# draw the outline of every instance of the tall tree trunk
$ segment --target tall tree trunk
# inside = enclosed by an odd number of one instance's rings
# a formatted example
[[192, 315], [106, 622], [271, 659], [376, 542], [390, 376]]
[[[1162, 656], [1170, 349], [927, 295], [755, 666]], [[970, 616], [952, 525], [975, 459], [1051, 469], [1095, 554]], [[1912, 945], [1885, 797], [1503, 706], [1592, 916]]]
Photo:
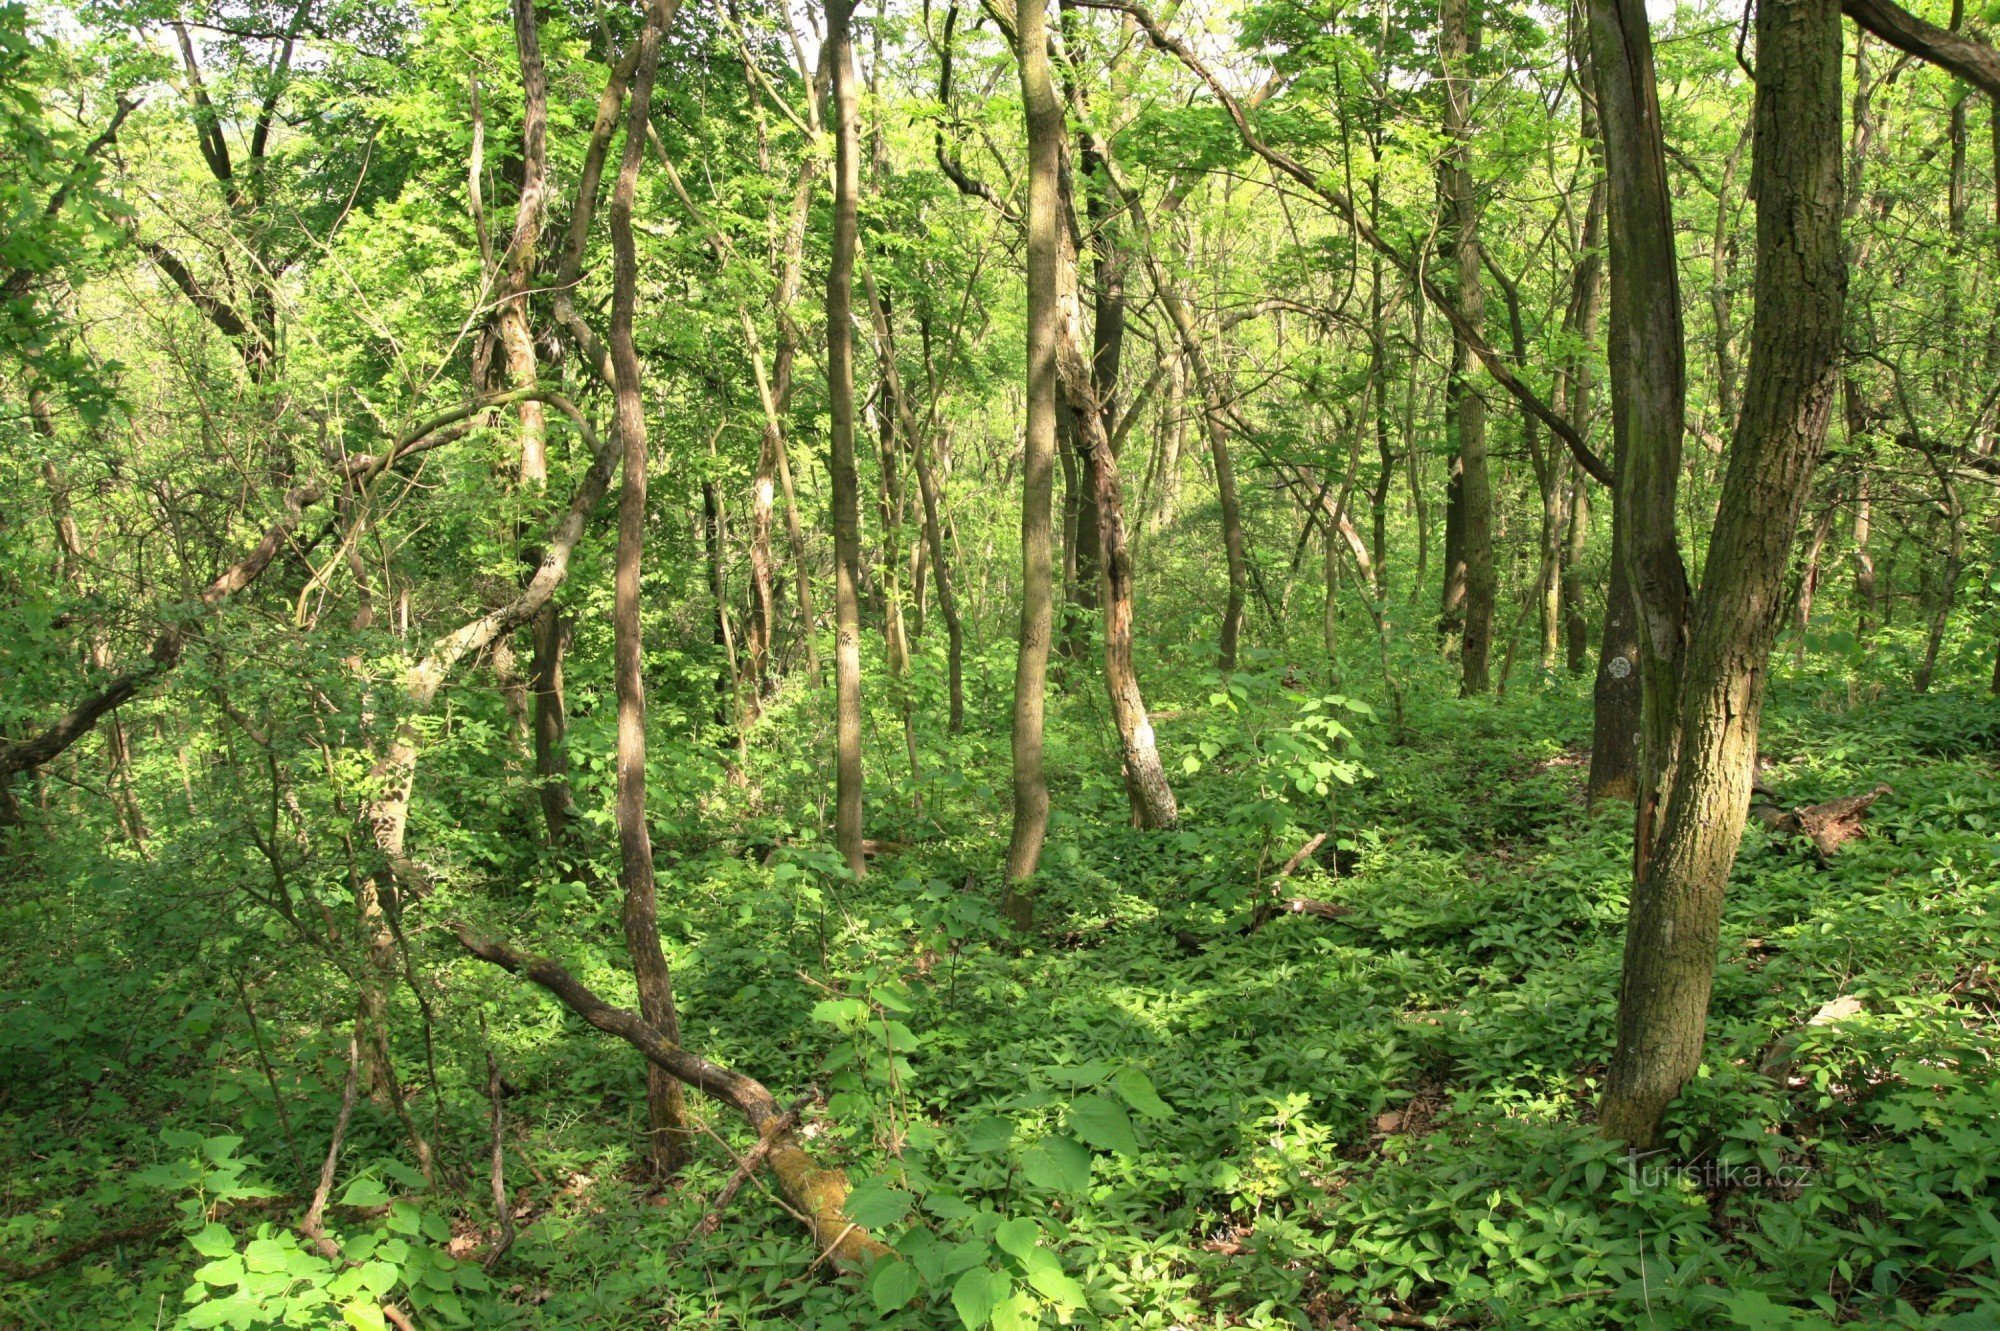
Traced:
[[[1757, 64], [1752, 181], [1757, 207], [1755, 299], [1746, 387], [1698, 599], [1686, 623], [1685, 650], [1663, 659], [1654, 629], [1667, 619], [1640, 549], [1631, 558], [1642, 615], [1648, 704], [1671, 712], [1670, 723], [1647, 722], [1646, 773], [1660, 773], [1657, 820], [1642, 817], [1620, 992], [1616, 1045], [1598, 1112], [1603, 1133], [1643, 1150], [1659, 1143], [1664, 1112], [1699, 1066], [1725, 890], [1747, 815], [1765, 673], [1783, 607], [1783, 589], [1798, 523], [1837, 388], [1845, 283], [1841, 235], [1841, 16], [1837, 0], [1760, 0], [1756, 13]], [[1640, 0], [1594, 0], [1592, 9], [1610, 142], [1662, 156], [1657, 115], [1613, 127], [1608, 66], [1630, 55], [1622, 79], [1651, 90], [1650, 43]], [[1632, 453], [1618, 479], [1621, 504], [1644, 495], [1645, 459], [1635, 430]], [[1613, 238], [1632, 231], [1614, 173]], [[1618, 309], [1619, 261], [1613, 251], [1614, 312]]]
[[1099, 523], [1094, 509], [1096, 481], [1091, 471], [1092, 457], [1082, 442], [1083, 425], [1069, 401], [1058, 399], [1058, 455], [1063, 478], [1064, 601], [1058, 651], [1065, 659], [1081, 659], [1087, 654], [1091, 621], [1100, 607], [1101, 556]]
[[[659, 941], [654, 863], [646, 806], [646, 708], [641, 617], [641, 588], [647, 488], [647, 432], [633, 328], [637, 266], [632, 230], [636, 183], [647, 137], [650, 101], [664, 29], [671, 18], [673, 0], [652, 0], [641, 37], [623, 153], [607, 215], [614, 259], [612, 310], [608, 338], [615, 388], [615, 413], [622, 453], [614, 591], [614, 668], [617, 709], [615, 810], [621, 856], [622, 919], [644, 1018], [674, 1045], [681, 1041], [670, 970]], [[680, 1082], [648, 1064], [649, 1157], [656, 1175], [671, 1176], [689, 1158], [691, 1142]]]
[[1165, 353], [1169, 358], [1166, 374], [1167, 390], [1160, 403], [1157, 428], [1160, 438], [1160, 455], [1156, 496], [1147, 523], [1147, 530], [1152, 533], [1164, 529], [1175, 517], [1179, 506], [1182, 458], [1187, 422], [1187, 362], [1184, 355], [1170, 350]]
[[1571, 466], [1568, 478], [1567, 520], [1561, 578], [1567, 670], [1573, 675], [1580, 675], [1587, 669], [1589, 657], [1588, 613], [1582, 564], [1590, 527], [1590, 506], [1589, 479], [1580, 467]]
[[1681, 461], [1685, 397], [1684, 340], [1669, 196], [1648, 22], [1637, 0], [1591, 0], [1589, 22], [1608, 189], [1611, 327], [1608, 348], [1612, 387], [1615, 470], [1612, 576], [1596, 691], [1590, 797], [1634, 799], [1637, 811], [1635, 863], [1644, 864], [1674, 723], [1672, 697], [1687, 616], [1688, 586], [1677, 543], [1675, 501]]
[[[541, 52], [533, 0], [512, 0], [513, 21], [524, 96], [522, 132], [522, 181], [513, 234], [504, 258], [495, 294], [497, 329], [510, 388], [534, 388], [537, 380], [536, 360], [527, 304], [538, 262], [540, 241], [547, 204], [546, 142], [548, 115], [548, 80]], [[518, 477], [522, 484], [540, 489], [547, 480], [546, 429], [543, 403], [525, 397], [517, 405], [519, 424]]]
[[945, 620], [948, 643], [949, 733], [961, 733], [963, 726], [962, 652], [963, 634], [944, 541], [938, 483], [927, 457], [926, 440], [914, 417], [896, 361], [892, 327], [871, 273], [864, 269], [863, 278], [876, 336], [878, 355], [897, 423], [903, 432], [917, 477], [923, 511], [923, 539], [928, 551], [936, 584], [940, 616]]
[[[1857, 637], [1865, 637], [1869, 633], [1876, 594], [1876, 575], [1872, 551], [1871, 474], [1868, 460], [1863, 457], [1857, 481], [1851, 534], [1854, 596]], [[1857, 440], [1856, 418], [1859, 390], [1850, 380], [1844, 393], [1849, 446]]]
[[550, 845], [564, 842], [575, 815], [565, 743], [567, 717], [563, 663], [570, 637], [570, 623], [552, 601], [537, 614], [532, 627], [532, 649], [529, 684], [534, 700], [535, 773], [539, 800]]
[[[1464, 336], [1455, 336], [1449, 396], [1455, 452], [1448, 492], [1445, 622], [1458, 629], [1462, 695], [1485, 693], [1490, 687], [1489, 659], [1496, 588], [1492, 533], [1492, 506], [1487, 464], [1484, 400], [1469, 382], [1474, 356]], [[1455, 271], [1457, 312], [1475, 331], [1484, 325], [1484, 303], [1475, 188], [1470, 167], [1471, 58], [1479, 49], [1479, 18], [1471, 9], [1478, 0], [1442, 0], [1439, 60], [1446, 87], [1444, 131], [1450, 147], [1440, 167], [1446, 216], [1446, 239]]]
[[852, 286], [858, 234], [859, 159], [858, 116], [851, 29], [854, 0], [826, 0], [828, 59], [831, 69], [836, 145], [832, 242], [826, 301], [833, 522], [835, 542], [836, 624], [836, 846], [854, 875], [864, 875], [861, 668], [859, 585], [861, 563], [858, 482], [855, 459], [855, 419], [852, 314]]
[[1050, 802], [1043, 765], [1046, 677], [1053, 622], [1051, 532], [1052, 475], [1056, 448], [1060, 152], [1065, 120], [1052, 80], [1047, 48], [1046, 0], [1022, 0], [1017, 10], [1016, 53], [1021, 82], [1028, 155], [1026, 383], [1026, 414], [1022, 451], [1023, 500], [1021, 514], [1022, 585], [1012, 729], [1014, 815], [1005, 871], [1010, 887], [1007, 909], [1017, 925], [1027, 925], [1031, 902], [1021, 884], [1035, 873], [1046, 835]]
[[1249, 593], [1248, 561], [1229, 439], [1227, 393], [1206, 354], [1189, 308], [1156, 254], [1149, 254], [1156, 290], [1178, 334], [1182, 352], [1194, 376], [1203, 402], [1203, 420], [1216, 482], [1223, 533], [1228, 589], [1218, 642], [1218, 667], [1226, 673], [1236, 669], [1245, 609]]

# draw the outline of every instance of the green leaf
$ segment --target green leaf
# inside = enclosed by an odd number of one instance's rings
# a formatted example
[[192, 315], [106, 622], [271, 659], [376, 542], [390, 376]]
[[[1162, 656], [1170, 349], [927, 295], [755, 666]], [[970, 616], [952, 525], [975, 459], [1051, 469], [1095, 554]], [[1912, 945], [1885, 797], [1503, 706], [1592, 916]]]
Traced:
[[1075, 1133], [1091, 1146], [1129, 1156], [1137, 1156], [1141, 1149], [1130, 1118], [1124, 1109], [1108, 1097], [1089, 1094], [1073, 1102], [1068, 1113], [1068, 1124]]
[[888, 1176], [878, 1174], [865, 1180], [850, 1191], [843, 1207], [847, 1218], [866, 1229], [876, 1229], [900, 1222], [908, 1213], [914, 1200], [909, 1192], [895, 1186]]
[[222, 1135], [207, 1138], [202, 1141], [202, 1151], [212, 1162], [221, 1163], [228, 1159], [243, 1141], [243, 1137], [231, 1135]]
[[996, 1305], [992, 1313], [991, 1324], [995, 1331], [1030, 1331], [1039, 1325], [1040, 1319], [1035, 1300], [1025, 1291], [1017, 1291]]
[[1145, 1073], [1137, 1068], [1127, 1067], [1119, 1071], [1113, 1078], [1113, 1088], [1127, 1104], [1144, 1116], [1155, 1119], [1165, 1119], [1173, 1116], [1174, 1109], [1161, 1098]]
[[965, 1127], [964, 1133], [966, 1149], [975, 1153], [985, 1154], [1003, 1150], [1011, 1143], [1016, 1127], [1012, 1120], [996, 1116], [989, 1116], [974, 1121]]
[[390, 1200], [390, 1195], [379, 1180], [367, 1177], [360, 1177], [351, 1181], [342, 1194], [340, 1201], [344, 1206], [369, 1207], [387, 1204]]
[[189, 1237], [189, 1242], [200, 1255], [211, 1258], [219, 1258], [235, 1253], [234, 1239], [224, 1226], [211, 1222], [199, 1232]]
[[836, 1026], [854, 1026], [866, 1020], [870, 1014], [869, 1006], [861, 1000], [851, 998], [824, 999], [814, 1005], [811, 1011], [812, 1020]]
[[914, 1297], [921, 1285], [919, 1274], [911, 1263], [900, 1258], [885, 1258], [876, 1263], [866, 1281], [867, 1290], [879, 1313], [886, 1315], [904, 1306]]
[[1061, 1135], [1049, 1135], [1029, 1149], [1023, 1156], [1023, 1171], [1029, 1182], [1046, 1189], [1075, 1194], [1087, 1191], [1090, 1179], [1091, 1158], [1089, 1152], [1075, 1140]]
[[252, 1271], [280, 1271], [285, 1269], [287, 1253], [286, 1247], [271, 1239], [261, 1238], [250, 1241], [245, 1250], [244, 1258], [247, 1268]]
[[977, 1331], [988, 1323], [996, 1306], [1012, 1292], [1012, 1279], [1003, 1273], [981, 1265], [965, 1272], [954, 1285], [952, 1295], [953, 1305], [968, 1331]]
[[387, 1324], [381, 1309], [376, 1304], [357, 1300], [343, 1308], [342, 1315], [346, 1324], [357, 1331], [387, 1331]]
[[205, 1284], [219, 1287], [234, 1286], [242, 1280], [244, 1273], [243, 1262], [232, 1252], [229, 1256], [207, 1263], [194, 1272], [195, 1279]]
[[1040, 1238], [1040, 1227], [1034, 1220], [1026, 1218], [1013, 1218], [1001, 1222], [996, 1229], [994, 1239], [997, 1246], [1003, 1251], [1018, 1258], [1033, 1251]]
[[1026, 1273], [1030, 1285], [1051, 1303], [1062, 1309], [1082, 1308], [1085, 1303], [1084, 1291], [1076, 1280], [1061, 1270], [1059, 1265], [1038, 1263]]

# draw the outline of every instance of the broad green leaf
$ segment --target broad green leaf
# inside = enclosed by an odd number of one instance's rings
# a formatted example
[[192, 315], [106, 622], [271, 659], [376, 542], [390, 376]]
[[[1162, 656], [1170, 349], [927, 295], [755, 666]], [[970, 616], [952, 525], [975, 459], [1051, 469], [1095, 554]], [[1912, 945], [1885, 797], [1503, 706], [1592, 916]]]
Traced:
[[909, 1192], [895, 1186], [888, 1176], [878, 1174], [865, 1180], [850, 1191], [843, 1207], [847, 1218], [866, 1229], [877, 1229], [900, 1222], [908, 1213], [914, 1200]]
[[1013, 1218], [1001, 1222], [995, 1230], [994, 1241], [1001, 1250], [1015, 1257], [1021, 1257], [1034, 1249], [1040, 1238], [1040, 1227], [1034, 1220], [1026, 1218]]
[[1120, 1070], [1113, 1078], [1113, 1089], [1130, 1107], [1148, 1118], [1161, 1119], [1172, 1117], [1174, 1110], [1158, 1094], [1153, 1084], [1144, 1072], [1136, 1068], [1128, 1067]]
[[900, 1258], [884, 1258], [876, 1263], [866, 1282], [869, 1295], [879, 1313], [886, 1314], [901, 1308], [914, 1297], [921, 1285], [920, 1275], [912, 1264]]
[[360, 1177], [351, 1181], [340, 1197], [341, 1204], [358, 1207], [371, 1207], [385, 1204], [390, 1201], [390, 1195], [379, 1180], [367, 1177]]
[[952, 1303], [967, 1331], [978, 1331], [988, 1323], [995, 1307], [1013, 1291], [1011, 1277], [990, 1267], [980, 1266], [966, 1271], [953, 1285]]
[[1141, 1149], [1129, 1116], [1123, 1108], [1114, 1101], [1102, 1095], [1087, 1095], [1073, 1101], [1068, 1114], [1068, 1124], [1076, 1134], [1091, 1146], [1129, 1156], [1137, 1156]]
[[1053, 1134], [1044, 1138], [1023, 1154], [1023, 1171], [1028, 1181], [1042, 1188], [1074, 1194], [1083, 1192], [1089, 1187], [1091, 1160], [1088, 1150], [1072, 1138]]
[[1040, 1324], [1039, 1310], [1036, 1301], [1027, 1291], [1017, 1290], [995, 1305], [990, 1323], [995, 1331], [1031, 1331]]
[[212, 1258], [220, 1258], [235, 1252], [234, 1238], [225, 1227], [212, 1221], [199, 1232], [189, 1237], [189, 1242], [200, 1255]]
[[990, 1116], [972, 1121], [964, 1130], [966, 1149], [976, 1153], [990, 1153], [1005, 1149], [1011, 1142], [1017, 1126], [1012, 1120], [996, 1116]]
[[1031, 1286], [1052, 1304], [1064, 1309], [1075, 1309], [1085, 1305], [1085, 1297], [1081, 1285], [1056, 1265], [1038, 1263], [1027, 1272], [1027, 1278]]
[[386, 1320], [379, 1306], [372, 1302], [356, 1301], [345, 1306], [342, 1311], [343, 1320], [355, 1331], [387, 1331]]

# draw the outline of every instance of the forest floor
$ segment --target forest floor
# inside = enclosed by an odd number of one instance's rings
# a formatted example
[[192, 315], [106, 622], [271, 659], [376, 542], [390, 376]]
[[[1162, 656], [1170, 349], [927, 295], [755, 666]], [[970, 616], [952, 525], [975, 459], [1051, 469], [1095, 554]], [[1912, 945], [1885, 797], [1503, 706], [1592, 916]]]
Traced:
[[[147, 902], [160, 863], [105, 877], [96, 915], [55, 920], [56, 892], [9, 889], [0, 923], [12, 971], [0, 996], [0, 1254], [21, 1264], [104, 1230], [164, 1216], [175, 1227], [98, 1250], [37, 1282], [0, 1284], [0, 1327], [380, 1325], [379, 1298], [426, 1327], [863, 1326], [1367, 1327], [2000, 1327], [2000, 1077], [1993, 1066], [2000, 987], [2000, 716], [1983, 697], [1874, 694], [1781, 680], [1766, 719], [1762, 781], [1782, 808], [1891, 787], [1834, 855], [1753, 823], [1730, 888], [1705, 1068], [1673, 1112], [1671, 1149], [1634, 1165], [1587, 1122], [1611, 1030], [1622, 946], [1629, 812], [1582, 805], [1587, 700], [1567, 682], [1491, 702], [1427, 702], [1397, 735], [1384, 717], [1301, 699], [1264, 677], [1161, 708], [1160, 731], [1183, 798], [1183, 831], [1149, 835], [1124, 828], [1116, 776], [1064, 780], [1028, 936], [1000, 921], [994, 872], [1005, 833], [1005, 733], [967, 736], [914, 781], [882, 782], [870, 830], [889, 843], [858, 883], [780, 812], [780, 790], [817, 782], [813, 726], [773, 717], [750, 794], [714, 794], [696, 833], [662, 849], [662, 908], [689, 1047], [760, 1077], [785, 1102], [816, 1086], [809, 1140], [857, 1184], [849, 1209], [900, 1252], [865, 1276], [832, 1274], [761, 1184], [744, 1189], [709, 1235], [691, 1235], [733, 1168], [718, 1138], [665, 1190], [638, 1175], [638, 1060], [511, 977], [450, 953], [442, 931], [415, 931], [434, 1042], [401, 1041], [415, 1119], [435, 1136], [443, 1174], [426, 1189], [392, 1114], [366, 1098], [355, 1116], [332, 1221], [352, 1266], [324, 1263], [291, 1227], [325, 1150], [346, 1060], [338, 1016], [276, 993], [253, 1031], [226, 962], [184, 942], [201, 893]], [[556, 954], [608, 997], [629, 1002], [613, 901], [547, 866], [512, 884], [460, 846], [459, 877], [493, 926]], [[490, 1277], [475, 1261], [492, 1241], [484, 1054], [489, 1042], [509, 1083], [507, 1172], [521, 1235]], [[1053, 732], [1052, 771], [1110, 771], [1096, 697], [1071, 700]], [[1314, 830], [1334, 832], [1282, 888], [1340, 909], [1255, 920], [1273, 875]], [[747, 1140], [717, 1105], [695, 1111], [739, 1151]], [[1344, 716], [1358, 751], [1314, 718]]]

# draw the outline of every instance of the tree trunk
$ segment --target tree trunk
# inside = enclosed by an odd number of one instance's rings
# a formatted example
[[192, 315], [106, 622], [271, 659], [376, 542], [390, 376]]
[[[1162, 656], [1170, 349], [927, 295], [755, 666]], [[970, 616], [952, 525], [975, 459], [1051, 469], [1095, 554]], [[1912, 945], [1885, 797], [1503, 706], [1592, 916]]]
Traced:
[[1589, 480], [1579, 466], [1569, 469], [1569, 492], [1567, 504], [1567, 521], [1561, 578], [1567, 668], [1572, 675], [1580, 675], [1587, 669], [1589, 657], [1588, 613], [1582, 563], [1587, 543], [1590, 524]]
[[1043, 760], [1046, 678], [1052, 628], [1051, 491], [1056, 442], [1060, 151], [1065, 119], [1053, 85], [1047, 48], [1046, 0], [1024, 0], [1018, 6], [1016, 40], [1028, 150], [1026, 385], [1026, 414], [1022, 450], [1023, 496], [1021, 518], [1022, 584], [1012, 729], [1014, 815], [1005, 873], [1010, 886], [1007, 911], [1018, 926], [1029, 923], [1030, 900], [1020, 885], [1035, 873], [1046, 835], [1049, 803]]
[[[1780, 617], [1793, 540], [1836, 392], [1845, 282], [1841, 237], [1841, 27], [1838, 0], [1760, 0], [1756, 14], [1757, 69], [1752, 180], [1757, 206], [1755, 301], [1743, 412], [1735, 434], [1701, 586], [1677, 672], [1649, 660], [1648, 701], [1673, 710], [1673, 723], [1647, 729], [1669, 743], [1669, 757], [1646, 754], [1645, 768], [1663, 773], [1657, 822], [1638, 851], [1620, 991], [1616, 1044], [1598, 1114], [1604, 1134], [1646, 1150], [1660, 1141], [1664, 1111], [1699, 1067], [1726, 883], [1747, 815], [1765, 673]], [[1650, 45], [1639, 0], [1597, 0], [1591, 12], [1622, 23], [1597, 32], [1601, 89], [1610, 86], [1604, 72], [1619, 47], [1632, 53], [1645, 87], [1651, 88]], [[1662, 620], [1655, 584], [1637, 588], [1648, 626]], [[1645, 147], [1660, 151], [1657, 116], [1633, 125]], [[1629, 230], [1614, 177], [1614, 237]], [[1633, 487], [1631, 475], [1620, 472], [1621, 503]], [[1617, 306], [1618, 262], [1613, 254], [1614, 310]], [[1656, 653], [1659, 643], [1642, 634], [1642, 647]], [[1617, 137], [1607, 109], [1607, 144]]]
[[1659, 793], [1659, 778], [1671, 751], [1672, 695], [1687, 614], [1688, 587], [1677, 543], [1675, 501], [1681, 459], [1685, 394], [1684, 341], [1668, 188], [1647, 18], [1635, 0], [1593, 0], [1589, 16], [1611, 222], [1609, 363], [1611, 368], [1615, 469], [1612, 587], [1599, 670], [1590, 791], [1593, 797], [1635, 798], [1637, 806], [1636, 862], [1643, 863]]
[[[663, 30], [671, 17], [661, 0], [653, 0], [643, 30], [622, 159], [607, 214], [614, 261], [612, 309], [608, 340], [615, 381], [615, 411], [623, 457], [614, 584], [614, 667], [617, 710], [615, 810], [621, 856], [622, 919], [644, 1019], [675, 1045], [681, 1041], [670, 972], [658, 935], [655, 873], [646, 806], [646, 713], [641, 616], [641, 587], [647, 487], [647, 432], [633, 328], [637, 266], [632, 231], [632, 214]], [[655, 1174], [668, 1177], [690, 1158], [691, 1142], [680, 1083], [663, 1070], [648, 1065], [648, 1152]]]
[[[1489, 659], [1496, 589], [1492, 534], [1492, 507], [1487, 465], [1484, 400], [1469, 382], [1474, 356], [1464, 336], [1455, 334], [1449, 397], [1456, 451], [1448, 491], [1445, 621], [1459, 639], [1462, 695], [1484, 694], [1490, 687]], [[1439, 168], [1446, 216], [1445, 241], [1453, 260], [1456, 309], [1467, 326], [1476, 330], [1484, 324], [1484, 304], [1475, 189], [1470, 168], [1471, 59], [1479, 49], [1479, 21], [1470, 0], [1442, 0], [1439, 60], [1447, 87], [1443, 130], [1450, 146]]]
[[[1876, 573], [1871, 547], [1871, 505], [1870, 474], [1868, 462], [1864, 457], [1857, 481], [1852, 533], [1852, 555], [1857, 637], [1865, 637], [1871, 627], [1871, 616], [1876, 596]], [[1856, 406], [1858, 389], [1850, 382], [1846, 391], [1848, 441], [1851, 447], [1856, 439]]]
[[565, 742], [567, 710], [562, 662], [570, 639], [570, 622], [552, 602], [542, 608], [533, 621], [529, 686], [534, 698], [535, 775], [549, 844], [564, 842], [575, 814]]
[[879, 360], [894, 413], [909, 448], [923, 506], [923, 534], [937, 587], [939, 610], [947, 631], [950, 711], [948, 727], [951, 734], [961, 733], [963, 725], [962, 653], [963, 635], [944, 542], [937, 480], [928, 461], [926, 443], [909, 403], [895, 358], [893, 332], [885, 306], [881, 302], [872, 274], [864, 269], [863, 280], [875, 331]]
[[[539, 45], [538, 27], [532, 0], [512, 0], [513, 19], [524, 97], [522, 132], [522, 182], [512, 238], [504, 257], [495, 293], [497, 329], [510, 388], [533, 388], [537, 380], [536, 359], [529, 317], [528, 294], [533, 285], [547, 200], [546, 143], [548, 115], [548, 80]], [[547, 480], [546, 427], [543, 403], [526, 397], [517, 404], [519, 424], [518, 476], [521, 484], [541, 488]]]
[[835, 115], [835, 168], [832, 243], [826, 298], [829, 401], [836, 596], [836, 844], [850, 870], [858, 877], [864, 874], [861, 667], [859, 585], [861, 563], [853, 372], [852, 285], [857, 246], [859, 178], [858, 114], [851, 32], [853, 0], [826, 0], [827, 40]]
[[1229, 440], [1227, 394], [1208, 359], [1186, 302], [1155, 254], [1149, 255], [1158, 295], [1177, 331], [1183, 355], [1191, 368], [1203, 401], [1203, 417], [1216, 483], [1223, 531], [1228, 590], [1218, 641], [1218, 668], [1226, 673], [1236, 669], [1245, 609], [1249, 591], [1248, 562]]

